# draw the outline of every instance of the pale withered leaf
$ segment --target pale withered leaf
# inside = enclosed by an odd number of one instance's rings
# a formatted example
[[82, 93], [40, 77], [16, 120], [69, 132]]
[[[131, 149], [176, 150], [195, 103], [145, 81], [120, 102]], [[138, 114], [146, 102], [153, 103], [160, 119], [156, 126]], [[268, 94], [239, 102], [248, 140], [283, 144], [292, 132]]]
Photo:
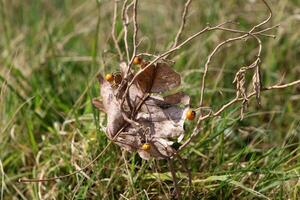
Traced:
[[166, 159], [173, 155], [175, 152], [175, 151], [171, 146], [172, 144], [167, 140], [160, 138], [152, 138], [152, 139], [149, 143], [151, 147], [150, 148], [148, 151], [145, 151], [140, 148], [137, 150], [142, 159], [148, 160], [152, 157], [156, 158], [157, 159]]
[[139, 112], [138, 116], [137, 117], [137, 121], [145, 127], [149, 127], [151, 132], [151, 135], [156, 137], [168, 139], [172, 139], [180, 137], [184, 132], [183, 123], [184, 125], [184, 119], [183, 115], [185, 112], [185, 110], [181, 108], [177, 108], [171, 107], [170, 108], [162, 110], [157, 109], [156, 112], [147, 113], [145, 112]]
[[108, 111], [107, 112], [108, 120], [107, 124], [107, 128], [106, 132], [111, 139], [121, 128], [124, 124], [125, 122], [119, 107], [119, 103], [115, 97], [113, 88], [112, 87], [99, 73], [98, 78], [99, 82], [101, 86], [100, 88], [101, 90], [101, 94], [104, 110]]

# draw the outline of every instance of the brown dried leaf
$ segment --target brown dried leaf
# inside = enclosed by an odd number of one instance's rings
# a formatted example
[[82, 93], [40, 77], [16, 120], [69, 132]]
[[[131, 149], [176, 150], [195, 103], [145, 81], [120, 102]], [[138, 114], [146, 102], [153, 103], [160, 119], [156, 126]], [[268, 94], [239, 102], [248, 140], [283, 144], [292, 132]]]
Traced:
[[[147, 93], [151, 91], [152, 86], [155, 75], [156, 67], [153, 63], [152, 65], [151, 65], [144, 70], [141, 74], [137, 76], [136, 80], [141, 90], [145, 93]], [[143, 69], [150, 63], [148, 62], [144, 62], [143, 64], [142, 62], [141, 68]]]
[[[124, 78], [128, 70], [128, 67], [126, 63], [125, 62], [121, 62], [119, 66], [120, 67], [121, 75], [123, 78]], [[132, 78], [133, 75], [131, 71], [129, 72], [129, 76], [131, 76]]]
[[166, 63], [157, 63], [156, 67], [156, 71], [155, 76], [151, 90], [152, 93], [159, 93], [167, 91], [177, 87], [181, 84], [181, 79], [180, 75], [176, 72]]
[[[179, 86], [181, 82], [181, 78], [179, 74], [172, 69], [167, 63], [158, 63], [155, 65], [151, 65], [137, 77], [137, 82], [143, 92], [159, 93], [164, 92], [170, 90]], [[143, 69], [150, 63], [144, 62], [141, 67]]]
[[153, 131], [152, 136], [171, 139], [172, 138], [181, 138], [184, 132], [183, 126], [184, 124], [184, 119], [185, 113], [188, 108], [182, 108], [178, 106], [169, 104], [155, 98], [151, 97], [145, 101], [140, 111], [137, 116], [137, 121], [142, 124], [146, 127], [150, 127], [150, 130]]

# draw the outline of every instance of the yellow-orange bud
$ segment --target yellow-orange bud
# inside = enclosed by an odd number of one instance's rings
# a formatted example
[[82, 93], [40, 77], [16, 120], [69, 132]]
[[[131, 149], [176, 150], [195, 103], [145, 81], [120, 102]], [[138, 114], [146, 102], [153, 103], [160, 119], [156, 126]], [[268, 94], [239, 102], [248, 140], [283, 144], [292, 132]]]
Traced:
[[186, 115], [186, 119], [190, 120], [194, 120], [196, 116], [196, 112], [193, 110], [191, 109], [187, 111]]
[[141, 148], [142, 148], [142, 150], [146, 151], [150, 150], [151, 146], [149, 143], [144, 143]]
[[105, 79], [106, 81], [111, 82], [114, 80], [114, 76], [111, 74], [106, 74]]
[[143, 60], [141, 57], [135, 57], [133, 61], [133, 64], [137, 65], [142, 64]]

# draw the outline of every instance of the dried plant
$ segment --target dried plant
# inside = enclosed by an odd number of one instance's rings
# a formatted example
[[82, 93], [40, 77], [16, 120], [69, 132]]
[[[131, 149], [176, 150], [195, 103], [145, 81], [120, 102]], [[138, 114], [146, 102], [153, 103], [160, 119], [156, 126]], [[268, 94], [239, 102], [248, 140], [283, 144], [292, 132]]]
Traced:
[[[181, 158], [180, 154], [201, 131], [201, 125], [204, 121], [218, 116], [231, 106], [241, 106], [240, 115], [242, 119], [251, 97], [256, 97], [257, 103], [260, 104], [261, 93], [268, 90], [281, 89], [300, 84], [300, 80], [282, 85], [278, 84], [266, 87], [262, 85], [260, 65], [262, 61], [261, 54], [263, 46], [261, 38], [265, 37], [274, 38], [275, 36], [267, 33], [280, 25], [265, 27], [270, 21], [272, 17], [272, 11], [266, 0], [262, 0], [269, 14], [266, 19], [247, 30], [232, 29], [226, 26], [236, 23], [229, 21], [213, 26], [209, 25], [184, 40], [181, 38], [186, 24], [188, 11], [192, 1], [187, 0], [183, 9], [181, 17], [181, 23], [173, 43], [169, 49], [158, 55], [147, 53], [139, 53], [138, 28], [137, 14], [138, 16], [138, 0], [129, 1], [124, 0], [121, 12], [124, 34], [125, 53], [122, 52], [115, 34], [119, 0], [114, 0], [114, 6], [113, 25], [111, 35], [120, 60], [120, 73], [113, 73], [106, 79], [99, 73], [98, 78], [101, 88], [101, 96], [93, 100], [94, 106], [107, 114], [107, 121], [106, 134], [109, 139], [127, 151], [136, 152], [144, 159], [154, 158], [159, 159], [167, 159], [174, 180], [175, 196], [179, 197], [180, 193], [172, 160], [178, 158], [183, 165], [187, 172], [189, 172]], [[177, 87], [181, 84], [181, 76], [172, 69], [173, 61], [169, 60], [172, 54], [201, 35], [214, 31], [223, 31], [236, 35], [218, 44], [208, 56], [204, 68], [204, 72], [201, 78], [200, 97], [200, 102], [193, 110], [199, 112], [196, 119], [196, 124], [190, 136], [184, 138], [184, 122], [187, 117], [187, 113], [191, 110], [189, 96], [181, 92], [165, 96], [166, 92]], [[231, 43], [241, 41], [252, 38], [257, 45], [257, 53], [251, 64], [240, 68], [236, 73], [233, 81], [236, 91], [235, 98], [216, 109], [208, 112], [203, 108], [211, 106], [204, 104], [204, 96], [206, 88], [206, 78], [211, 62], [220, 49]], [[129, 32], [128, 28], [131, 22], [133, 27], [132, 44], [128, 43]], [[247, 74], [253, 77], [249, 86], [245, 78]], [[139, 64], [140, 68], [136, 73], [133, 69], [133, 64]], [[173, 144], [179, 142], [183, 142], [178, 148], [174, 148]], [[90, 166], [93, 161], [89, 164], [78, 171], [81, 171]], [[105, 152], [106, 147], [95, 160]], [[45, 180], [54, 180], [63, 176]]]

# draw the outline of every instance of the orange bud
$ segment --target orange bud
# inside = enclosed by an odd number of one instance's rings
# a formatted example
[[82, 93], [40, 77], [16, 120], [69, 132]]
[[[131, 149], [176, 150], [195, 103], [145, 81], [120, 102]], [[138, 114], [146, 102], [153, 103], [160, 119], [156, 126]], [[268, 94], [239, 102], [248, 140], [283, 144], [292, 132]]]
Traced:
[[114, 80], [114, 76], [111, 74], [106, 74], [105, 79], [106, 81], [111, 82]]
[[141, 57], [135, 57], [133, 61], [133, 64], [137, 65], [142, 64], [143, 60]]
[[193, 110], [191, 109], [187, 111], [186, 115], [186, 119], [190, 120], [194, 120], [196, 115], [196, 112]]

